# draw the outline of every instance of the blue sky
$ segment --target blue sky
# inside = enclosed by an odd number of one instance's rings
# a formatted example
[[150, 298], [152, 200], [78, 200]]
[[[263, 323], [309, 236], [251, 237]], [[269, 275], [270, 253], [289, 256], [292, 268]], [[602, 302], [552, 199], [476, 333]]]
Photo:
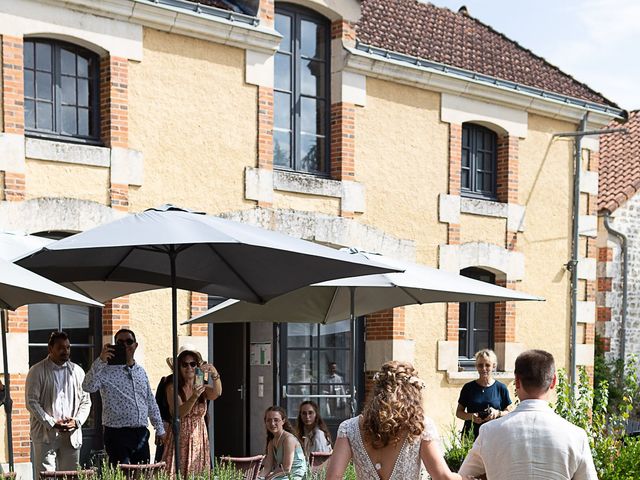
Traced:
[[640, 109], [640, 14], [640, 0], [539, 0], [535, 1], [515, 0], [430, 0], [433, 4], [450, 8], [456, 12], [461, 5], [466, 5], [470, 14], [540, 56], [627, 110]]

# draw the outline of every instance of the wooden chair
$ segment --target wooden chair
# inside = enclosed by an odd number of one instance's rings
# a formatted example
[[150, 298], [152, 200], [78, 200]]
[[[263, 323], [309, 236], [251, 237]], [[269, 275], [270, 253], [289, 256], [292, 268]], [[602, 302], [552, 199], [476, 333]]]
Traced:
[[133, 480], [150, 479], [154, 477], [154, 475], [164, 470], [166, 466], [165, 462], [157, 462], [159, 463], [147, 464], [119, 464], [118, 467], [123, 473], [127, 480]]
[[309, 458], [309, 464], [312, 472], [320, 470], [326, 467], [326, 462], [331, 458], [332, 452], [311, 452]]
[[40, 479], [45, 479], [70, 480], [91, 479], [96, 475], [96, 471], [93, 469], [87, 469], [83, 470], [55, 471], [40, 471]]
[[250, 457], [220, 457], [220, 463], [232, 464], [237, 470], [244, 472], [244, 480], [255, 480], [259, 474], [265, 455], [257, 455]]

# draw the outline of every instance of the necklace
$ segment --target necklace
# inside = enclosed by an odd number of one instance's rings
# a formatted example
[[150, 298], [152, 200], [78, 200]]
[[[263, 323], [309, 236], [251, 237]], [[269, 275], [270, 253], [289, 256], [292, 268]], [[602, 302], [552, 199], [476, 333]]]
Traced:
[[279, 446], [280, 440], [281, 440], [285, 432], [284, 431], [279, 435], [280, 436], [276, 439], [274, 435], [274, 452]]

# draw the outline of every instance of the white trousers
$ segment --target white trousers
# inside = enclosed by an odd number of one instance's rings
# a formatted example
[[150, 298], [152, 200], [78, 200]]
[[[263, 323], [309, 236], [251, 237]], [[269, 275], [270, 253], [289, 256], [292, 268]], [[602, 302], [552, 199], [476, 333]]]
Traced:
[[76, 471], [79, 465], [80, 448], [76, 449], [72, 447], [70, 440], [70, 432], [61, 432], [52, 439], [51, 442], [40, 442], [32, 440], [33, 444], [34, 456], [33, 461], [38, 478], [40, 471]]

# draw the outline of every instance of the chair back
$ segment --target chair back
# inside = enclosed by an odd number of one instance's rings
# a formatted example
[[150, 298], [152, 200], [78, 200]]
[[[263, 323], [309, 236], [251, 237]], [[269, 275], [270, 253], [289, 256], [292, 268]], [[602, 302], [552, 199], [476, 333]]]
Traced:
[[312, 471], [316, 471], [326, 467], [326, 462], [331, 458], [332, 452], [311, 452], [309, 458], [309, 464]]
[[220, 457], [220, 463], [232, 464], [237, 470], [244, 472], [244, 480], [255, 480], [259, 474], [265, 455], [257, 455], [250, 457]]
[[157, 462], [159, 463], [147, 464], [119, 464], [118, 467], [123, 473], [127, 480], [144, 480], [153, 478], [155, 474], [165, 470], [166, 465], [165, 462]]
[[96, 472], [94, 469], [86, 469], [84, 470], [70, 470], [66, 471], [62, 470], [54, 471], [42, 471], [39, 473], [40, 479], [51, 479], [68, 480], [72, 480], [89, 479], [95, 476]]

